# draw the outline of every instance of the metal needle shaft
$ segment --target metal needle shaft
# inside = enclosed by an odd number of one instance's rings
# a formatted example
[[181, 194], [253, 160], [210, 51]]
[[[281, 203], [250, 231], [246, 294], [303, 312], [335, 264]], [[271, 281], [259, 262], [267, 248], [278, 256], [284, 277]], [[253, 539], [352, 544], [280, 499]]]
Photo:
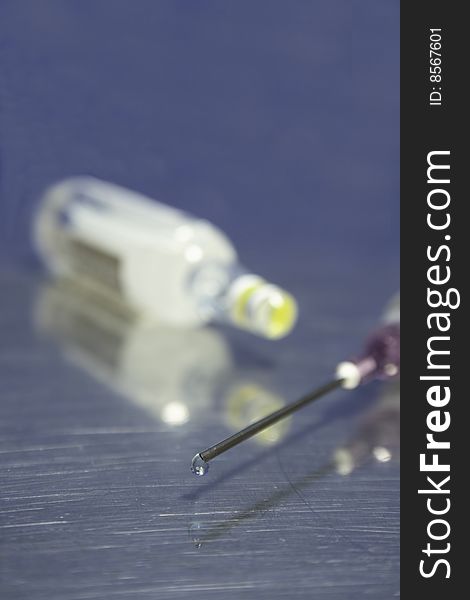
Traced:
[[291, 414], [308, 404], [318, 399], [333, 390], [341, 386], [344, 380], [342, 379], [335, 379], [310, 393], [255, 422], [240, 431], [199, 453], [200, 458], [204, 461], [207, 462], [230, 449]]

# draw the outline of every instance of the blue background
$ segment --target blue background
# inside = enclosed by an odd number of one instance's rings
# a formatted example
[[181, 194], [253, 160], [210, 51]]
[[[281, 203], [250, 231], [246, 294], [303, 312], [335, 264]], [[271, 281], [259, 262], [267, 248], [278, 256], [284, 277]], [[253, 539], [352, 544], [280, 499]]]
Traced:
[[28, 252], [30, 209], [46, 185], [71, 174], [89, 173], [130, 187], [213, 220], [233, 238], [246, 262], [266, 253], [278, 258], [288, 252], [291, 265], [305, 276], [305, 267], [334, 253], [346, 269], [357, 256], [373, 255], [390, 269], [398, 254], [399, 42], [397, 1], [182, 1], [69, 1], [45, 2], [4, 0], [0, 7], [0, 121], [1, 235], [4, 255], [25, 256]]
[[[290, 290], [300, 302], [300, 320], [293, 334], [276, 344], [234, 330], [222, 332], [236, 359], [232, 378], [262, 380], [287, 402], [330, 377], [335, 363], [355, 351], [399, 283], [399, 1], [390, 0], [196, 0], [42, 0], [3, 0], [0, 4], [0, 386], [0, 487], [4, 491], [5, 513], [0, 505], [0, 523], [5, 522], [0, 547], [0, 591], [10, 598], [71, 600], [77, 598], [181, 598], [190, 592], [193, 598], [312, 598], [338, 600], [368, 597], [387, 600], [398, 594], [398, 465], [372, 465], [344, 478], [333, 474], [301, 488], [295, 483], [327, 462], [332, 452], [355, 432], [363, 414], [380, 393], [379, 386], [366, 386], [349, 395], [338, 393], [295, 416], [288, 438], [274, 450], [261, 453], [249, 443], [215, 461], [208, 482], [192, 480], [187, 466], [193, 453], [234, 432], [226, 426], [222, 398], [178, 430], [150, 419], [143, 411], [65, 360], [68, 340], [49, 343], [34, 331], [39, 276], [29, 239], [31, 213], [43, 188], [61, 178], [85, 172], [121, 184], [213, 221], [231, 236], [246, 266]], [[188, 523], [202, 521], [203, 527], [223, 525], [226, 518], [231, 530], [197, 549], [188, 537]], [[253, 518], [237, 523], [237, 516], [251, 505]]]

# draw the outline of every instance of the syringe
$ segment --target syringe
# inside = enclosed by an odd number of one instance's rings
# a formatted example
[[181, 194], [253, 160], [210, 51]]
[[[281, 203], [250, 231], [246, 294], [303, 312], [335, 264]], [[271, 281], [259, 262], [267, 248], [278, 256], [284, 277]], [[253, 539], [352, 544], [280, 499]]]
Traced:
[[400, 369], [400, 323], [399, 296], [397, 295], [390, 304], [386, 312], [382, 325], [369, 336], [364, 346], [363, 352], [356, 358], [341, 362], [337, 366], [334, 379], [297, 400], [264, 417], [218, 443], [196, 454], [192, 459], [191, 470], [195, 475], [202, 476], [206, 474], [209, 468], [209, 461], [281, 420], [337, 388], [352, 390], [362, 384], [374, 379], [390, 379], [398, 376]]

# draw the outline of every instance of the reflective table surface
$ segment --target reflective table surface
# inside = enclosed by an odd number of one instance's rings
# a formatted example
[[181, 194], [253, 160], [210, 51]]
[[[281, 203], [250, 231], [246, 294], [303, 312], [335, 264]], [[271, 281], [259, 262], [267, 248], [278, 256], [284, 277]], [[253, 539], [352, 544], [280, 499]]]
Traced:
[[[3, 598], [53, 599], [144, 598], [249, 598], [388, 599], [398, 595], [399, 541], [399, 396], [396, 384], [373, 383], [351, 392], [338, 391], [211, 462], [209, 474], [197, 479], [189, 470], [192, 455], [328, 379], [336, 362], [351, 353], [374, 322], [388, 292], [380, 287], [364, 304], [360, 292], [346, 276], [347, 296], [329, 288], [314, 292], [293, 279], [290, 285], [300, 302], [303, 316], [292, 336], [273, 344], [241, 332], [214, 328], [177, 332], [162, 326], [144, 327], [118, 306], [104, 306], [102, 300], [74, 286], [43, 281], [39, 275], [6, 267], [1, 270], [0, 419], [0, 588]], [[382, 270], [370, 268], [377, 284], [387, 280]]]

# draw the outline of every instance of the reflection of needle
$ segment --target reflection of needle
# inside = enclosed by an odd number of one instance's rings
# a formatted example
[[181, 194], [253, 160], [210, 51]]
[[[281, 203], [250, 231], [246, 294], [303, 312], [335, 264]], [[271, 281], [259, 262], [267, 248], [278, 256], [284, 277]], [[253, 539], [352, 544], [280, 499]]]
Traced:
[[[198, 549], [204, 542], [208, 542], [218, 538], [235, 526], [241, 522], [262, 512], [265, 512], [277, 505], [284, 499], [290, 496], [293, 492], [308, 486], [310, 484], [335, 471], [335, 465], [332, 461], [324, 466], [317, 469], [300, 480], [287, 486], [283, 489], [275, 492], [265, 499], [257, 502], [243, 511], [235, 515], [229, 519], [210, 528], [207, 533], [201, 536], [193, 535], [193, 541]], [[194, 533], [195, 529], [200, 530], [200, 523], [195, 523], [189, 529]]]

